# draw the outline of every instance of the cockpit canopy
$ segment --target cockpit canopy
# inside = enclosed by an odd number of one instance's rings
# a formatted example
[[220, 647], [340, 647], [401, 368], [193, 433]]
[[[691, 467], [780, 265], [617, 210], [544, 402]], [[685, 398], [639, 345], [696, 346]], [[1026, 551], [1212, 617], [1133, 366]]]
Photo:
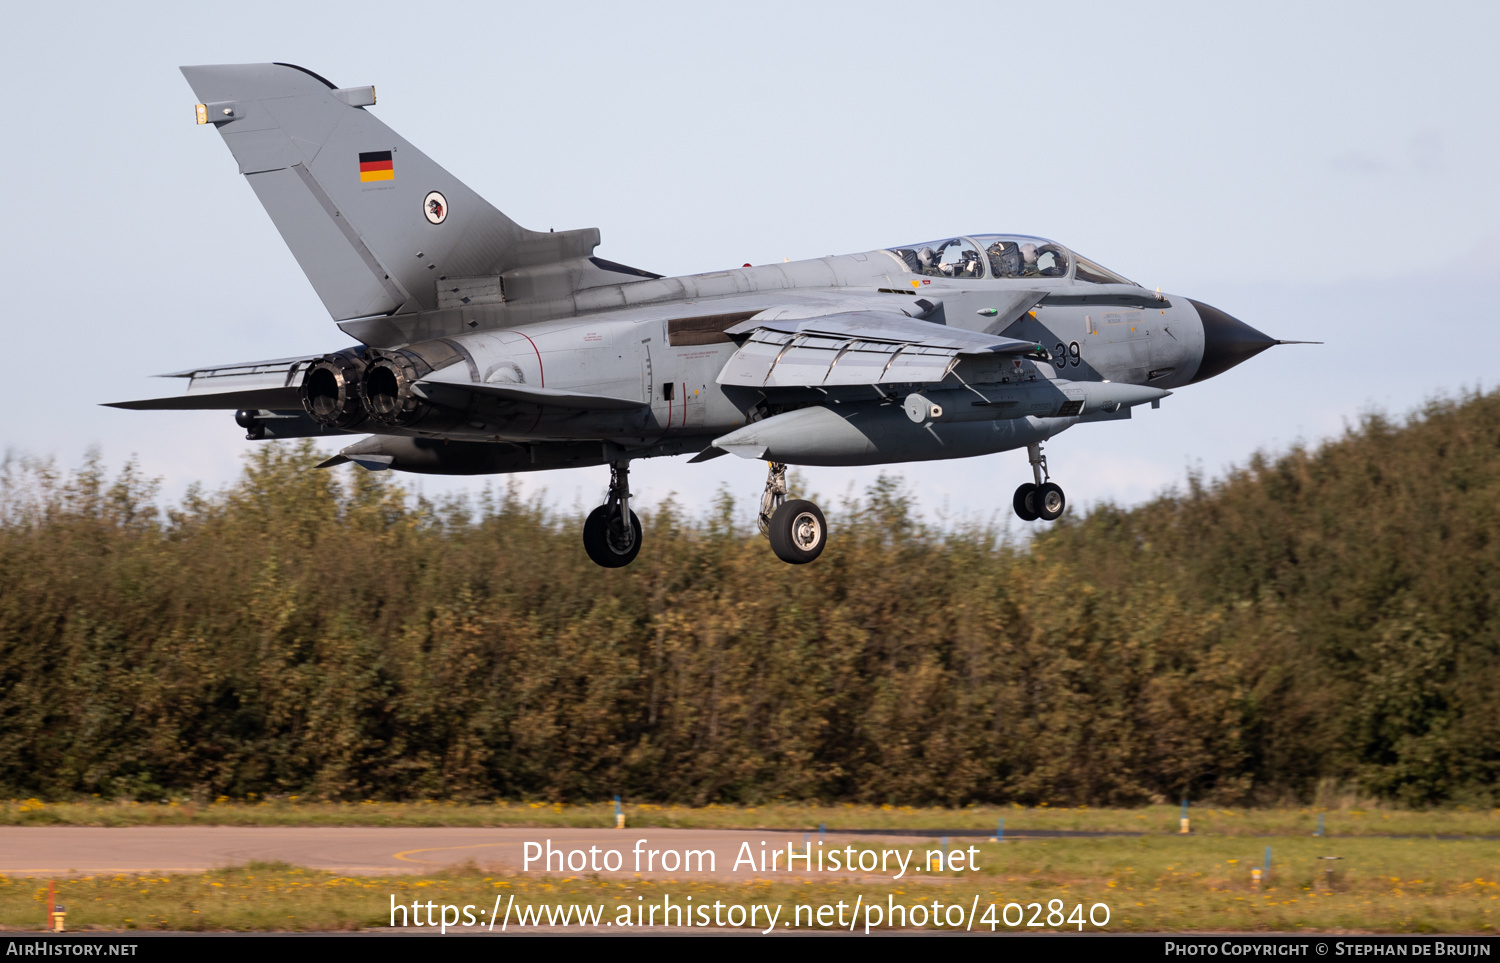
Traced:
[[914, 273], [932, 277], [971, 279], [1069, 278], [1090, 283], [1135, 284], [1131, 281], [1047, 239], [1020, 235], [977, 235], [970, 237], [957, 237], [887, 249]]

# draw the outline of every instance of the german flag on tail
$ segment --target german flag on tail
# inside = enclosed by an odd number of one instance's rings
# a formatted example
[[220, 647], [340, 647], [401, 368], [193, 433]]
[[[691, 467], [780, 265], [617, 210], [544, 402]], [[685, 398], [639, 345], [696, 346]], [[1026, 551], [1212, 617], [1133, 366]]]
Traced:
[[360, 181], [365, 182], [394, 180], [394, 174], [392, 152], [388, 151], [360, 152], [359, 158]]

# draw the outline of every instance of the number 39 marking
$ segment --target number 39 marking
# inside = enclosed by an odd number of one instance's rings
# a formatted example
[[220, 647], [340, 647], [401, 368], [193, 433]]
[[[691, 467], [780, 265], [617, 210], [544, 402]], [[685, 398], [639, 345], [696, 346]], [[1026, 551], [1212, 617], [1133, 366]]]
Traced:
[[1054, 364], [1060, 369], [1067, 367], [1070, 362], [1072, 366], [1079, 366], [1081, 362], [1081, 347], [1079, 342], [1074, 341], [1065, 346], [1060, 341], [1055, 345], [1054, 356]]

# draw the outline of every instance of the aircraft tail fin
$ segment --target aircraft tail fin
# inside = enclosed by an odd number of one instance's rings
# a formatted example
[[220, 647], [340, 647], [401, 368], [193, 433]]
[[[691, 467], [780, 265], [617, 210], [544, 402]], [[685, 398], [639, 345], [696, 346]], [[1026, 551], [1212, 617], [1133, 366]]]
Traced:
[[183, 73], [199, 99], [198, 122], [216, 126], [257, 195], [333, 318], [341, 320], [435, 309], [440, 282], [449, 278], [484, 278], [518, 268], [589, 256], [600, 241], [597, 228], [546, 234], [522, 228], [364, 109], [375, 103], [374, 87], [342, 88], [303, 68], [278, 63], [182, 67]]

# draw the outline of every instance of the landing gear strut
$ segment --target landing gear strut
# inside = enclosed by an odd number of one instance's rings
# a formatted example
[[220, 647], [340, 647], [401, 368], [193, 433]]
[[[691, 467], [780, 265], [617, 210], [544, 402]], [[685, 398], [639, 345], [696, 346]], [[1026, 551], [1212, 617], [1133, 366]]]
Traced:
[[1066, 499], [1060, 486], [1050, 482], [1046, 458], [1042, 453], [1040, 442], [1027, 445], [1029, 461], [1033, 469], [1034, 482], [1018, 486], [1013, 498], [1013, 508], [1018, 517], [1025, 521], [1041, 520], [1053, 521], [1060, 517], [1066, 506]]
[[767, 481], [762, 497], [758, 521], [761, 532], [770, 540], [773, 551], [781, 560], [793, 564], [804, 564], [815, 560], [821, 553], [827, 542], [827, 523], [819, 508], [811, 501], [801, 499], [787, 500], [786, 467], [784, 463], [770, 462]]
[[591, 560], [603, 567], [614, 568], [626, 566], [638, 555], [642, 541], [642, 530], [638, 518], [629, 507], [630, 492], [628, 486], [629, 469], [628, 460], [621, 459], [611, 463], [611, 478], [606, 502], [588, 515], [583, 528], [584, 547]]

